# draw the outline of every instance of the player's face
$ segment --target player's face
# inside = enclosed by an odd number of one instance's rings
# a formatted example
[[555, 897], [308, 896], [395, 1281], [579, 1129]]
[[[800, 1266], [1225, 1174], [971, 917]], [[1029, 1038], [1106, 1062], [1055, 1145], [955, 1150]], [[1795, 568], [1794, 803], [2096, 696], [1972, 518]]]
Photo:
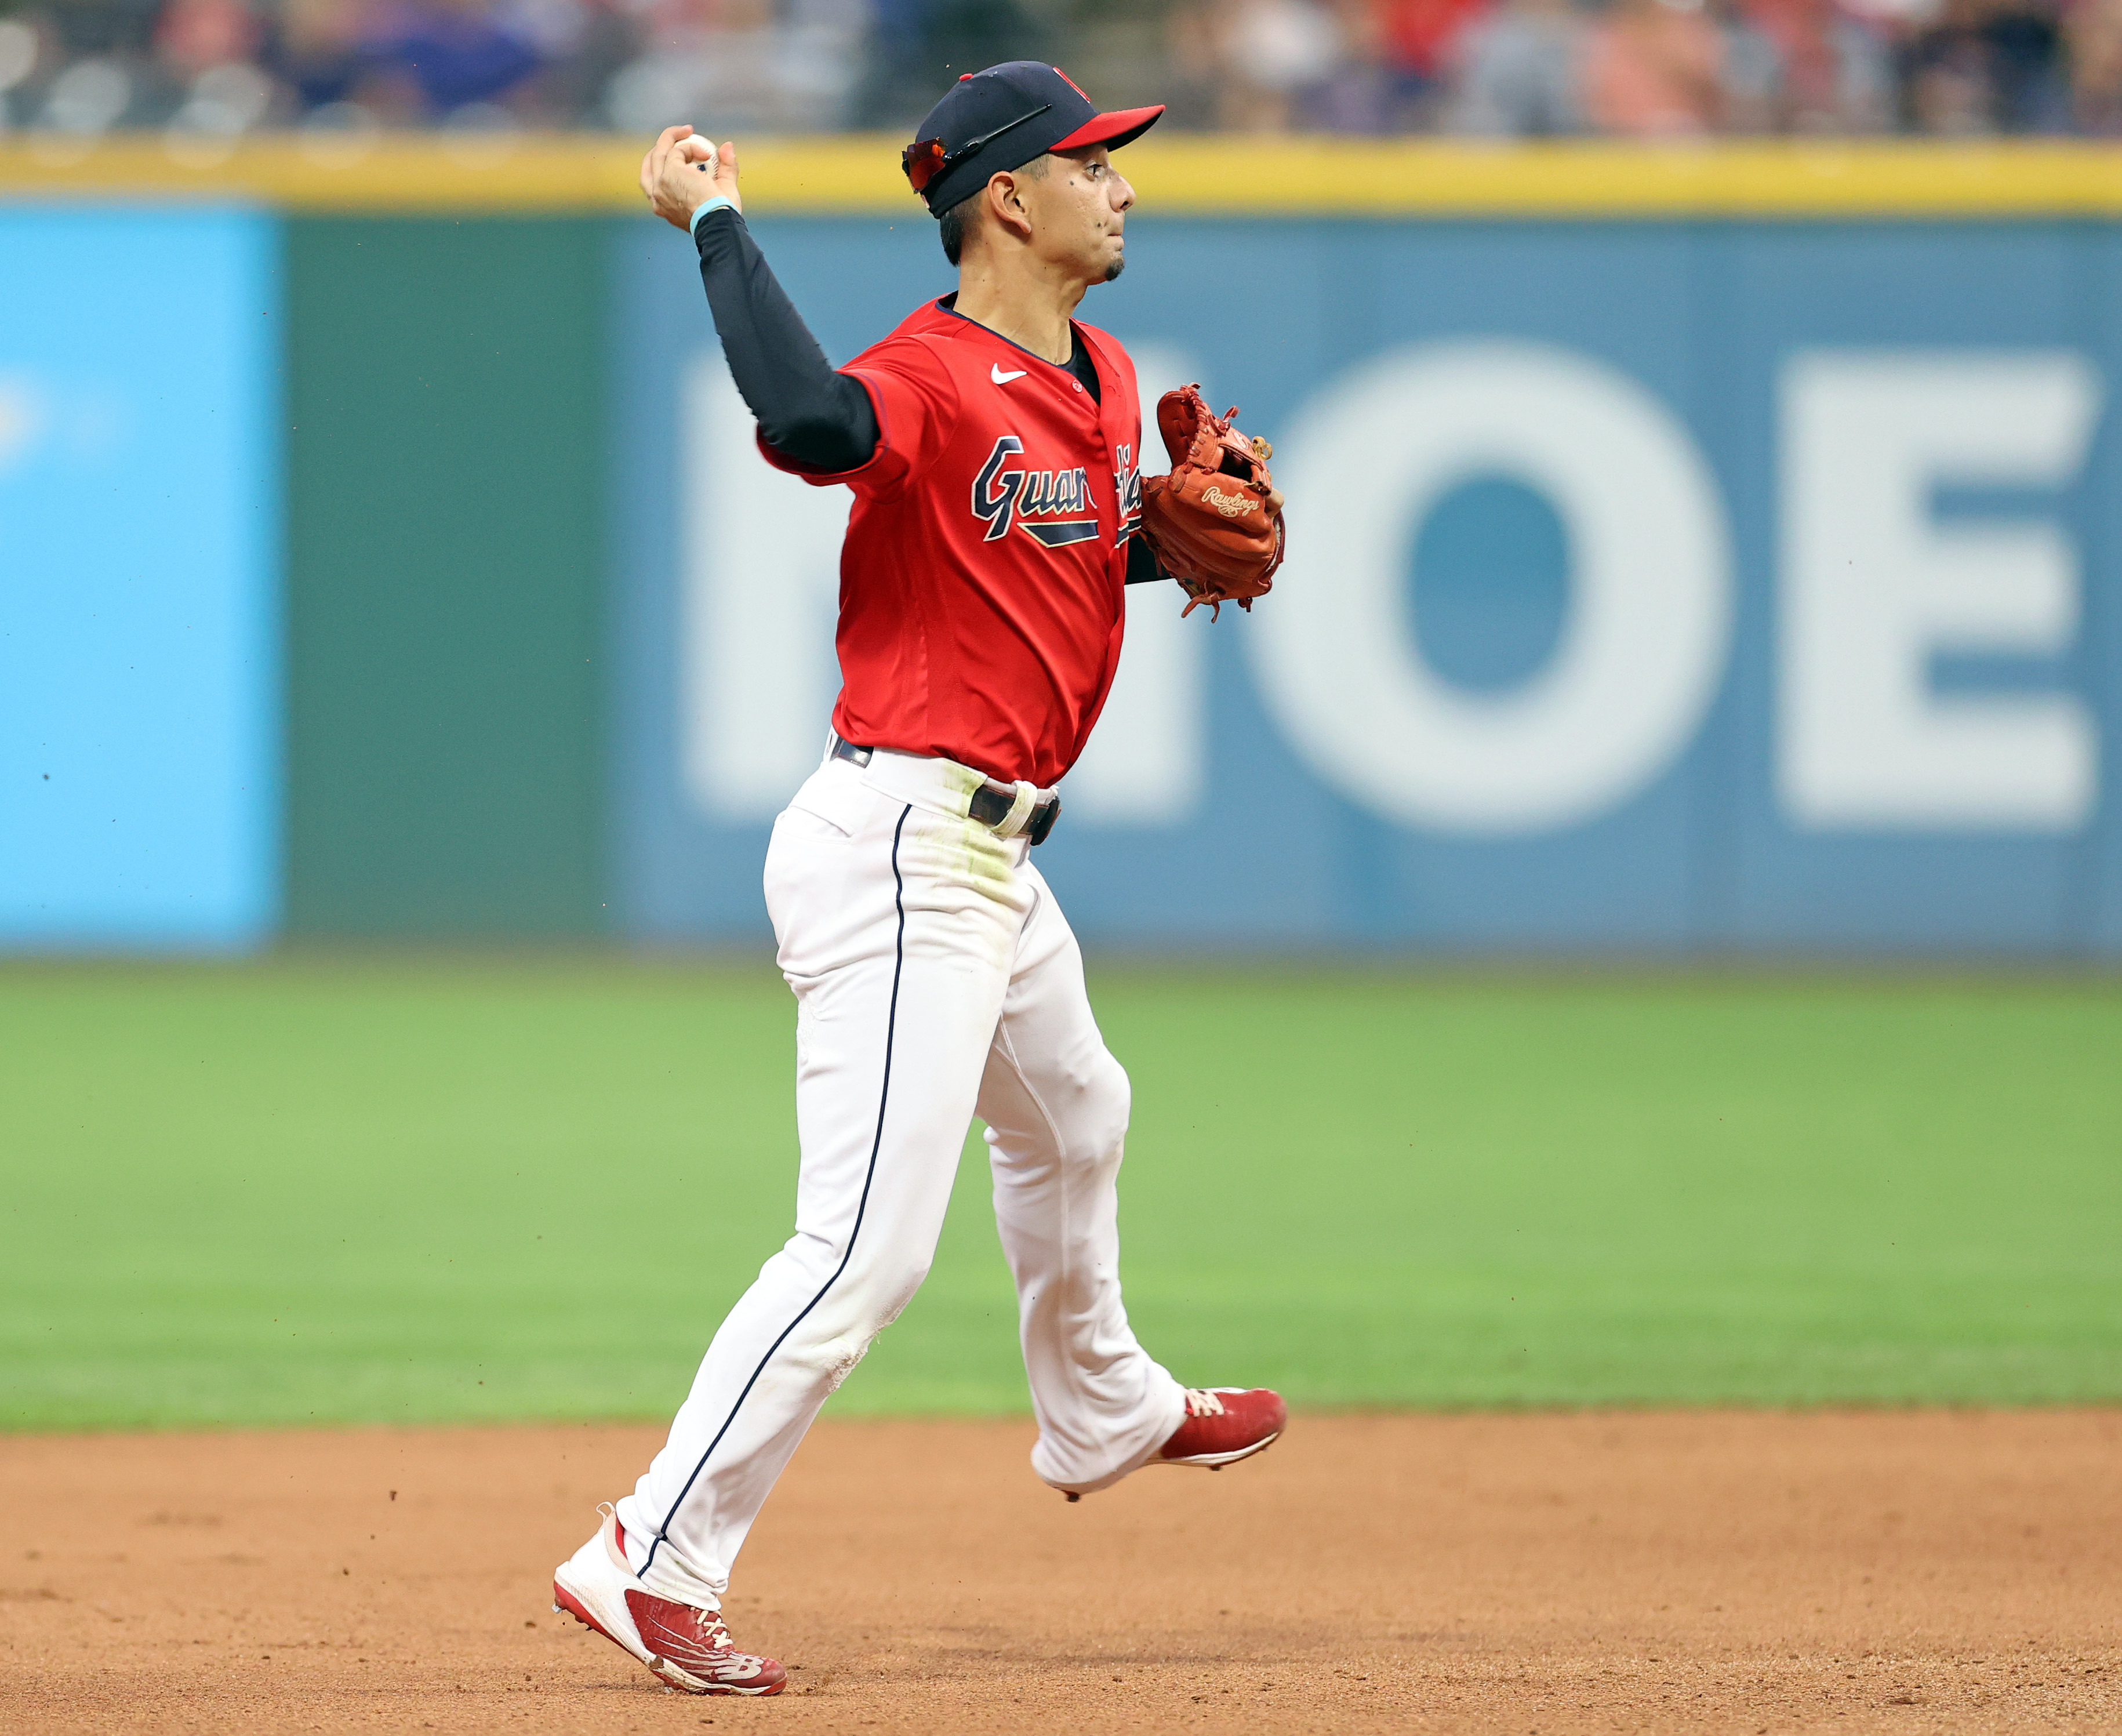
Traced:
[[1049, 261], [1090, 283], [1115, 279], [1123, 270], [1124, 214], [1134, 201], [1133, 190], [1113, 166], [1107, 147], [1100, 145], [1053, 157], [1046, 175], [1024, 182], [1036, 250]]

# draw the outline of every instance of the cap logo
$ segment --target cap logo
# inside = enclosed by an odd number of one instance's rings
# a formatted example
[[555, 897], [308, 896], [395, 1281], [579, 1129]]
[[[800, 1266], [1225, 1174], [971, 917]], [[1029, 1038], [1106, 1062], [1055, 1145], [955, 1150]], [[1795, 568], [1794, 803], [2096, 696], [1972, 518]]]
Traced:
[[1091, 101], [1087, 94], [1063, 69], [1056, 66], [1052, 69], [1080, 96], [1087, 102]]

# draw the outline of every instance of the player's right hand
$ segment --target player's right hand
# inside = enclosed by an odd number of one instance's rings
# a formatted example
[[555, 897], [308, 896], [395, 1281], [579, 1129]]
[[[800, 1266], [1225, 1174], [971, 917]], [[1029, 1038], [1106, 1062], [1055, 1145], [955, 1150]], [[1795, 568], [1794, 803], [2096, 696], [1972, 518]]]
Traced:
[[678, 228], [689, 230], [693, 213], [702, 204], [716, 197], [727, 197], [741, 212], [736, 145], [730, 141], [717, 147], [687, 124], [666, 128], [643, 160], [641, 185], [653, 212]]

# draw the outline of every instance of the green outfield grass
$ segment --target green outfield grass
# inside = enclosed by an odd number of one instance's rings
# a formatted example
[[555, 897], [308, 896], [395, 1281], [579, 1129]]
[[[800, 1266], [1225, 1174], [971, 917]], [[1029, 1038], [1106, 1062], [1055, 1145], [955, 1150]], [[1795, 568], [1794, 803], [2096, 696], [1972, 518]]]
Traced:
[[[2048, 1401], [2122, 1399], [2122, 992], [2110, 981], [1391, 975], [1093, 966], [1102, 1023], [1137, 1087], [1123, 1218], [1131, 1312], [1151, 1349], [1189, 1383], [1274, 1382], [1302, 1404], [1392, 1406], [1609, 1402]], [[236, 967], [16, 966], [0, 972], [0, 1425], [22, 1427], [666, 1415], [722, 1312], [785, 1233], [793, 1194], [792, 1003], [770, 970], [627, 962], [294, 961]], [[975, 1142], [930, 1284], [833, 1402], [843, 1411], [991, 1411], [1023, 1407], [1012, 1306]]]

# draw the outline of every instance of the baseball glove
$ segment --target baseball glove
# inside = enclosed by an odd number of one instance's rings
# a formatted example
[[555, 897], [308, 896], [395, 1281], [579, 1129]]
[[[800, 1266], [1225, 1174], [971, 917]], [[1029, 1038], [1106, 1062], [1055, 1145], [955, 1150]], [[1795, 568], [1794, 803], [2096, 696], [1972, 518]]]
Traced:
[[1274, 489], [1267, 463], [1272, 448], [1264, 439], [1246, 437], [1232, 425], [1235, 406], [1222, 418], [1213, 414], [1195, 384], [1165, 393], [1157, 407], [1157, 424], [1173, 466], [1169, 475], [1143, 480], [1141, 531], [1162, 566], [1190, 596], [1184, 614], [1206, 602], [1218, 615], [1227, 600], [1249, 611], [1253, 599], [1267, 592], [1284, 554], [1282, 495]]

